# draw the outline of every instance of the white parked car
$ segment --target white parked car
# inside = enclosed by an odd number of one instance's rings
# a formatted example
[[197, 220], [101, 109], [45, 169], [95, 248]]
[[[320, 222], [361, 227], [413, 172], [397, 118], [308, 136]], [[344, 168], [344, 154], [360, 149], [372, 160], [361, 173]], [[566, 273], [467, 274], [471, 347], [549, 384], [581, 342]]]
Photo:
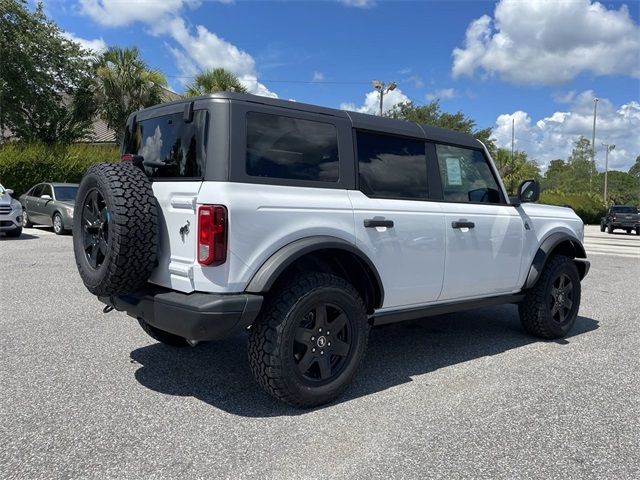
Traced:
[[249, 361], [258, 382], [273, 396], [298, 407], [316, 406], [336, 398], [350, 382], [363, 359], [370, 326], [502, 303], [516, 303], [525, 330], [544, 339], [565, 336], [576, 321], [580, 300], [580, 283], [589, 270], [583, 245], [583, 223], [571, 209], [534, 204], [540, 189], [534, 180], [521, 184], [518, 198], [509, 198], [488, 152], [481, 143], [469, 135], [418, 124], [292, 102], [233, 93], [220, 93], [147, 108], [132, 115], [127, 124], [121, 163], [95, 165], [84, 176], [77, 195], [74, 246], [79, 272], [87, 288], [110, 308], [128, 312], [156, 340], [174, 346], [187, 346], [249, 330]]
[[22, 208], [20, 202], [17, 200], [12, 198], [13, 190], [9, 189], [5, 189], [0, 183], [0, 232], [5, 232], [7, 237], [19, 237], [22, 232]]

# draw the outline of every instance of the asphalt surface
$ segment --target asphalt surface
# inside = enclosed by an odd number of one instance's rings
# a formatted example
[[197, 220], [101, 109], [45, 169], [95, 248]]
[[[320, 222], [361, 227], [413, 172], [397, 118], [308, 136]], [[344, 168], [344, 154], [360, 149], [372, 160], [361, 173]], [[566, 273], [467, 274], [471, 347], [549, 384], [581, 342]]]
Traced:
[[365, 365], [346, 395], [334, 404], [311, 411], [294, 410], [266, 396], [253, 381], [247, 364], [243, 337], [177, 350], [152, 342], [133, 320], [121, 313], [102, 314], [100, 304], [84, 289], [75, 270], [70, 237], [59, 237], [46, 230], [28, 229], [20, 240], [0, 239], [0, 477], [4, 479], [87, 478], [323, 478], [381, 478], [640, 479], [640, 292], [640, 236], [602, 235], [589, 226], [586, 244], [599, 244], [603, 238], [625, 243], [629, 250], [594, 253], [590, 273], [583, 283], [583, 301], [576, 327], [565, 341], [540, 342], [522, 333], [514, 306], [503, 306], [373, 329]]

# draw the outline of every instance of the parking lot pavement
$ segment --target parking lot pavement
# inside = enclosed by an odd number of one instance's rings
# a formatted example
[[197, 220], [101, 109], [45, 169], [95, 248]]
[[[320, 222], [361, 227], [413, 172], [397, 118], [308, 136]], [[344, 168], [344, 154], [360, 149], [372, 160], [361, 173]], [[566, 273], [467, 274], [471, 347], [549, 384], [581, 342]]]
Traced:
[[588, 255], [612, 255], [625, 258], [634, 258], [640, 261], [640, 235], [636, 235], [635, 232], [629, 234], [622, 230], [615, 230], [611, 235], [605, 232], [601, 232], [599, 225], [587, 225], [585, 228], [585, 236], [584, 245]]
[[154, 343], [133, 320], [118, 312], [102, 315], [99, 303], [84, 289], [75, 270], [70, 238], [29, 228], [22, 240], [0, 240], [0, 477], [5, 479], [80, 478], [354, 478], [444, 478], [640, 479], [640, 296], [638, 292], [640, 260], [618, 255], [593, 255], [591, 272], [583, 284], [583, 303], [576, 327], [566, 340], [540, 343], [520, 330], [515, 308], [507, 305], [373, 329], [365, 365], [350, 390], [337, 403], [311, 411], [294, 410], [269, 398], [253, 382], [245, 356], [245, 337], [204, 344], [180, 351]]

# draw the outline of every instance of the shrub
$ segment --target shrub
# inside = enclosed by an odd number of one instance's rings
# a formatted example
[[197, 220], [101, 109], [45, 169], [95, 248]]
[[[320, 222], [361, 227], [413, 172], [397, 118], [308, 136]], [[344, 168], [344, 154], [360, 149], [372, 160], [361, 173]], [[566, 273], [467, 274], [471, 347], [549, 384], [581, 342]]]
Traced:
[[83, 144], [47, 146], [43, 144], [27, 144], [11, 143], [0, 146], [0, 182], [7, 188], [13, 189], [15, 198], [25, 192], [35, 184], [43, 182], [65, 182], [78, 183], [89, 166], [96, 163], [119, 161], [119, 148], [111, 145], [97, 145]]
[[566, 193], [556, 190], [548, 190], [541, 193], [540, 203], [552, 205], [570, 206], [583, 221], [585, 224], [599, 224], [601, 217], [605, 215], [606, 208], [601, 197], [597, 194], [593, 193]]

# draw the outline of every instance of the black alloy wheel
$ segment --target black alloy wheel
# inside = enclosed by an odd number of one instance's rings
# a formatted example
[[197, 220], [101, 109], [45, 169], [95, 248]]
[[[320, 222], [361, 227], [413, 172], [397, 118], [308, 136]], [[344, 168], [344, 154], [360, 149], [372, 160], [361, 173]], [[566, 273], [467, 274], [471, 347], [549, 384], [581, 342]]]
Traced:
[[296, 330], [293, 349], [295, 361], [299, 372], [303, 379], [315, 385], [331, 382], [335, 378], [340, 375], [348, 361], [351, 352], [352, 330], [351, 322], [345, 312], [339, 306], [326, 303], [320, 303], [303, 316]]
[[248, 345], [249, 362], [256, 380], [271, 395], [293, 406], [305, 408], [319, 406], [335, 399], [348, 387], [364, 357], [370, 325], [364, 303], [358, 291], [344, 279], [325, 272], [302, 272], [278, 283], [268, 294], [259, 316], [251, 327]]
[[101, 193], [96, 189], [92, 189], [86, 195], [82, 203], [81, 219], [82, 223], [82, 234], [83, 248], [89, 265], [94, 269], [98, 269], [105, 260], [107, 253], [109, 237], [109, 224], [110, 216], [104, 199]]
[[570, 314], [573, 307], [573, 284], [571, 278], [565, 273], [560, 273], [554, 281], [551, 287], [549, 297], [549, 306], [552, 319], [559, 324], [562, 325], [571, 319]]

